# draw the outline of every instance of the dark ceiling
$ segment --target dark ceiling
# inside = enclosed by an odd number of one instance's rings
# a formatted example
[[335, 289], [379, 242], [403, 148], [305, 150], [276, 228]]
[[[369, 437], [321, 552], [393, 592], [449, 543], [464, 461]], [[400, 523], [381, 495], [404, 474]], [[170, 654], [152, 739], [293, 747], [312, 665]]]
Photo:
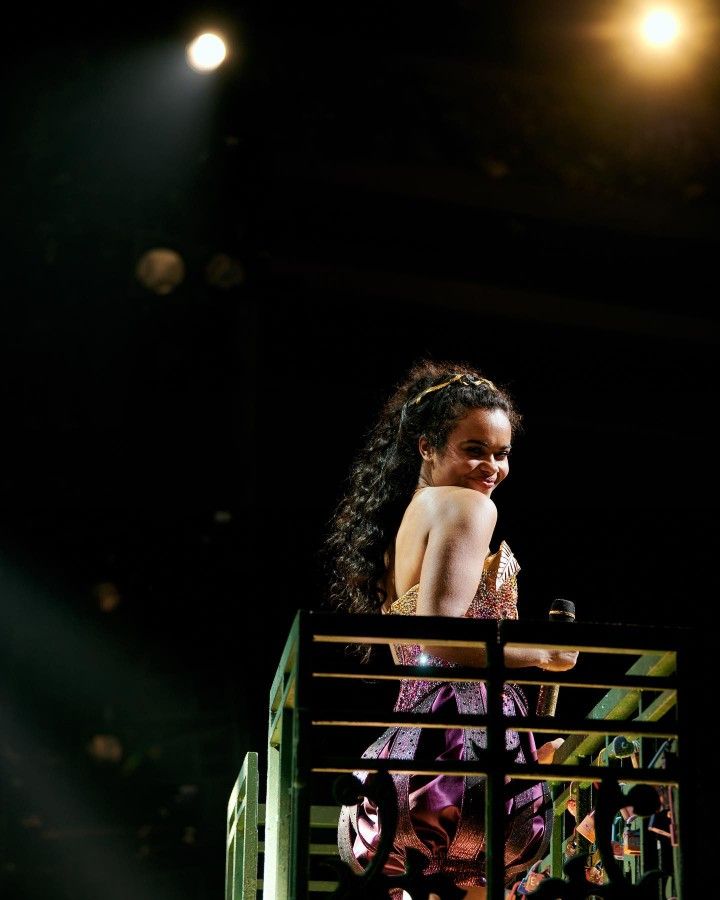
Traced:
[[[702, 617], [700, 597], [715, 590], [717, 480], [708, 438], [717, 402], [717, 264], [720, 248], [720, 76], [707, 51], [718, 31], [709, 6], [694, 7], [696, 32], [671, 70], [632, 51], [619, 23], [600, 2], [445, 3], [180, 5], [106, 9], [79, 22], [66, 9], [26, 17], [30, 38], [16, 41], [5, 60], [3, 408], [6, 414], [0, 494], [5, 606], [3, 686], [10, 716], [2, 764], [12, 772], [1, 839], [5, 897], [38, 898], [52, 877], [57, 898], [134, 897], [210, 898], [222, 892], [224, 803], [245, 750], [263, 748], [267, 689], [294, 611], [318, 604], [323, 582], [316, 557], [351, 460], [384, 395], [414, 360], [423, 355], [472, 362], [512, 388], [527, 421], [500, 511], [500, 529], [522, 559], [526, 615], [543, 615], [553, 596], [573, 596], [587, 620], [685, 626]], [[235, 49], [226, 68], [200, 77], [183, 66], [184, 41], [205, 24], [225, 28]], [[158, 245], [178, 251], [186, 264], [185, 280], [165, 297], [144, 288], [133, 275], [140, 254]], [[96, 734], [115, 734], [123, 745], [121, 762], [93, 762], [86, 747]], [[219, 253], [242, 264], [245, 280], [229, 287], [212, 280], [207, 264]], [[119, 604], [103, 611], [103, 590], [117, 591]], [[89, 846], [103, 865], [83, 866]]]

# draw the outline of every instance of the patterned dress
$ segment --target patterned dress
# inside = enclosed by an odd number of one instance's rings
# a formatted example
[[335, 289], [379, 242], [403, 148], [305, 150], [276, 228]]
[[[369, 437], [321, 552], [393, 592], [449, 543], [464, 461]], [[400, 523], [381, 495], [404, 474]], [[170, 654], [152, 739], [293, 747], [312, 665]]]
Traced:
[[[393, 850], [384, 870], [389, 875], [403, 874], [409, 849], [422, 855], [425, 875], [446, 874], [459, 888], [485, 884], [484, 776], [421, 776], [401, 774], [393, 776], [398, 800], [398, 826]], [[552, 805], [547, 784], [506, 780], [505, 808], [506, 814], [505, 864], [507, 885], [547, 853], [552, 821]], [[474, 760], [487, 741], [484, 729], [428, 729], [392, 727], [368, 748], [362, 757], [373, 759]], [[461, 714], [486, 714], [487, 696], [485, 684], [403, 680], [394, 711], [443, 714], [455, 709]], [[465, 617], [486, 619], [517, 618], [517, 576], [520, 566], [504, 541], [497, 552], [487, 557], [479, 587]], [[368, 865], [379, 843], [378, 812], [373, 803], [366, 799], [355, 807], [344, 807], [339, 823], [338, 840], [341, 858], [358, 873]], [[506, 746], [514, 762], [520, 763], [536, 760], [536, 746], [531, 733], [506, 730]], [[426, 655], [420, 646], [398, 645], [393, 648], [396, 661], [402, 665], [431, 665], [452, 668], [454, 664]], [[518, 686], [506, 683], [503, 694], [503, 710], [507, 717], [528, 715], [528, 701]], [[396, 615], [415, 615], [419, 585], [415, 586], [395, 601], [389, 611]], [[363, 780], [367, 773], [356, 773]]]

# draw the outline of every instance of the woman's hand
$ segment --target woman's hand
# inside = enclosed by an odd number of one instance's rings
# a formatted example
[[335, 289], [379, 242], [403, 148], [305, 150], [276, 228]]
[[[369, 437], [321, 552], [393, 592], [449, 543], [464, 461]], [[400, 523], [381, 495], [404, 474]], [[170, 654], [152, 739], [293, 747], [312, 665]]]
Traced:
[[565, 650], [551, 650], [547, 652], [547, 656], [539, 666], [543, 670], [555, 672], [562, 672], [573, 668], [576, 664], [579, 655], [577, 651]]
[[537, 750], [537, 760], [539, 764], [551, 764], [554, 759], [555, 752], [561, 747], [565, 740], [564, 738], [557, 738], [540, 746]]

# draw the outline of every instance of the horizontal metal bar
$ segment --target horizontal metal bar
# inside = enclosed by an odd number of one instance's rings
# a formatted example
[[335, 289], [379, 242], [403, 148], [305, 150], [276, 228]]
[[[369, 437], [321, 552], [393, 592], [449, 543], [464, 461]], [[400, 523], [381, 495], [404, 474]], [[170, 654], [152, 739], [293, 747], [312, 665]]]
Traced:
[[534, 639], [523, 641], [517, 640], [505, 641], [504, 646], [513, 649], [539, 649], [554, 650], [558, 649], [573, 650], [583, 654], [591, 654], [613, 656], [631, 656], [656, 655], [661, 652], [674, 652], [675, 648], [668, 649], [656, 647], [654, 642], [646, 648], [635, 646], [629, 647], [600, 645], [596, 643], [582, 642], [579, 635], [571, 635], [566, 632], [565, 639], [550, 639], [551, 636], [545, 635], [545, 639]]
[[[477, 668], [453, 666], [444, 667], [434, 666], [403, 666], [391, 664], [384, 666], [364, 666], [360, 664], [333, 664], [332, 670], [323, 671], [316, 668], [312, 673], [313, 678], [338, 679], [383, 680], [397, 681], [402, 680], [465, 683], [485, 682], [488, 676], [485, 668]], [[548, 672], [541, 675], [521, 675], [521, 669], [504, 667], [502, 671], [507, 677], [508, 682], [523, 685], [554, 685], [590, 689], [605, 689], [618, 688], [661, 691], [678, 689], [676, 679], [672, 677], [656, 677], [625, 675], [614, 675], [611, 680], [589, 681], [570, 672]]]
[[380, 680], [395, 681], [401, 680], [468, 683], [485, 682], [487, 678], [487, 670], [482, 667], [474, 668], [449, 665], [444, 667], [436, 666], [407, 666], [391, 664], [387, 666], [343, 666], [333, 663], [333, 669], [324, 671], [320, 670], [316, 668], [311, 672], [313, 678], [326, 679], [376, 681]]
[[537, 733], [598, 734], [609, 736], [672, 738], [680, 736], [676, 723], [660, 723], [653, 721], [640, 721], [636, 719], [610, 719], [604, 720], [529, 716], [522, 719], [522, 724], [509, 724], [509, 727], [517, 731], [529, 731]]
[[327, 844], [329, 843], [310, 843], [309, 848], [311, 855], [338, 855], [339, 853], [337, 843]]
[[[308, 892], [317, 893], [330, 893], [335, 891], [338, 886], [338, 882], [323, 881], [315, 880], [311, 880], [307, 882]], [[256, 881], [257, 891], [264, 891], [264, 880], [260, 878]]]
[[514, 645], [584, 648], [585, 652], [639, 654], [672, 651], [690, 645], [690, 628], [655, 626], [651, 627], [609, 623], [562, 623], [528, 620], [481, 620], [461, 617], [352, 615], [305, 612], [314, 642], [347, 643], [424, 643], [468, 646], [498, 641]]
[[337, 825], [337, 819], [340, 808], [339, 806], [325, 805], [312, 805], [310, 813], [310, 823], [311, 827], [320, 828], [335, 828]]
[[590, 689], [606, 689], [662, 691], [677, 692], [677, 680], [673, 677], [660, 677], [642, 676], [627, 674], [613, 675], [611, 680], [604, 680], [601, 674], [597, 681], [591, 682], [572, 673], [548, 673], [541, 676], [524, 677], [513, 677], [513, 683], [529, 686], [536, 685], [554, 685]]
[[[328, 844], [326, 843], [310, 843], [309, 848], [311, 855], [338, 855], [338, 847], [337, 843]], [[265, 851], [265, 841], [258, 841], [258, 853], [261, 854]], [[340, 811], [338, 807], [335, 818], [334, 827], [337, 828]]]
[[[331, 805], [312, 805], [310, 812], [310, 827], [322, 829], [325, 828], [336, 828], [340, 807]], [[266, 814], [266, 804], [260, 803], [257, 810], [257, 824], [264, 827]]]
[[554, 646], [558, 644], [569, 647], [586, 648], [586, 652], [610, 652], [632, 654], [656, 653], [676, 650], [683, 646], [690, 646], [690, 628], [658, 626], [647, 627], [628, 624], [537, 622], [524, 620], [499, 620], [498, 625], [500, 642], [511, 645], [542, 646]]
[[[484, 649], [488, 643], [496, 643], [495, 635], [491, 638], [471, 637], [450, 637], [432, 632], [426, 625], [422, 628], [412, 627], [410, 636], [405, 629], [402, 635], [397, 636], [383, 632], [379, 635], [366, 635], [360, 636], [348, 633], [331, 634], [323, 633], [313, 635], [313, 641], [320, 643], [343, 644], [359, 644], [409, 646], [422, 645], [435, 646], [449, 648], [457, 647], [479, 649]], [[407, 616], [406, 619], [421, 618]]]
[[368, 614], [341, 615], [309, 612], [309, 626], [315, 642], [344, 643], [416, 643], [425, 641], [440, 642], [458, 640], [467, 645], [489, 642], [495, 643], [497, 639], [497, 620], [450, 617], [414, 616], [403, 616]]
[[[679, 776], [675, 767], [664, 769], [606, 767], [581, 765], [526, 765], [508, 764], [503, 767], [503, 773], [517, 780], [570, 782], [581, 780], [591, 782], [597, 782], [607, 779], [624, 784], [646, 784], [679, 786]], [[449, 775], [469, 777], [488, 774], [488, 769], [478, 762], [466, 761], [434, 761], [429, 766], [416, 761], [339, 758], [311, 766], [314, 773], [346, 773], [367, 772], [371, 773], [386, 772], [393, 774], [408, 774], [424, 776]]]
[[[579, 734], [577, 735], [594, 734], [608, 736], [622, 735], [627, 737], [644, 736], [648, 737], [671, 738], [678, 736], [678, 729], [650, 722], [641, 722], [634, 720], [594, 720], [531, 716], [527, 717], [508, 717], [504, 719], [503, 729], [525, 732]], [[455, 729], [467, 730], [487, 727], [491, 717], [485, 715], [468, 715], [450, 713], [439, 717], [434, 713], [384, 712], [380, 715], [369, 713], [358, 716], [351, 719], [342, 714], [335, 714], [331, 711], [311, 711], [311, 724], [318, 727], [385, 728], [402, 727], [406, 728]]]

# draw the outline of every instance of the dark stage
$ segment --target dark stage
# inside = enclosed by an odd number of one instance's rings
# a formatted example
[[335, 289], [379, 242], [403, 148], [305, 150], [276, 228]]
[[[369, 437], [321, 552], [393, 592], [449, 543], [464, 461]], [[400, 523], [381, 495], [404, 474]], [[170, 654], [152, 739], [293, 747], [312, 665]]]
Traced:
[[[225, 803], [246, 750], [264, 750], [269, 685], [295, 611], [323, 602], [319, 549], [352, 460], [382, 400], [414, 361], [426, 356], [468, 362], [509, 387], [526, 419], [512, 453], [512, 477], [497, 493], [498, 534], [520, 559], [521, 616], [543, 619], [553, 597], [571, 598], [584, 621], [697, 628], [697, 679], [686, 686], [693, 714], [712, 713], [718, 486], [714, 433], [718, 391], [717, 265], [720, 254], [720, 74], [709, 53], [720, 22], [711, 6], [694, 8], [696, 33], [667, 65], [632, 51], [619, 11], [610, 29], [607, 5], [595, 2], [279, 4], [252, 2], [201, 8], [188, 3], [105, 10], [95, 21], [57, 8], [39, 21], [28, 9], [5, 60], [3, 375], [0, 547], [0, 895], [16, 900], [206, 900], [223, 896]], [[206, 26], [225, 30], [233, 49], [226, 66], [202, 76], [184, 65], [184, 44]], [[184, 259], [184, 278], [161, 295], [136, 278], [137, 259], [154, 247], [172, 248]]]

